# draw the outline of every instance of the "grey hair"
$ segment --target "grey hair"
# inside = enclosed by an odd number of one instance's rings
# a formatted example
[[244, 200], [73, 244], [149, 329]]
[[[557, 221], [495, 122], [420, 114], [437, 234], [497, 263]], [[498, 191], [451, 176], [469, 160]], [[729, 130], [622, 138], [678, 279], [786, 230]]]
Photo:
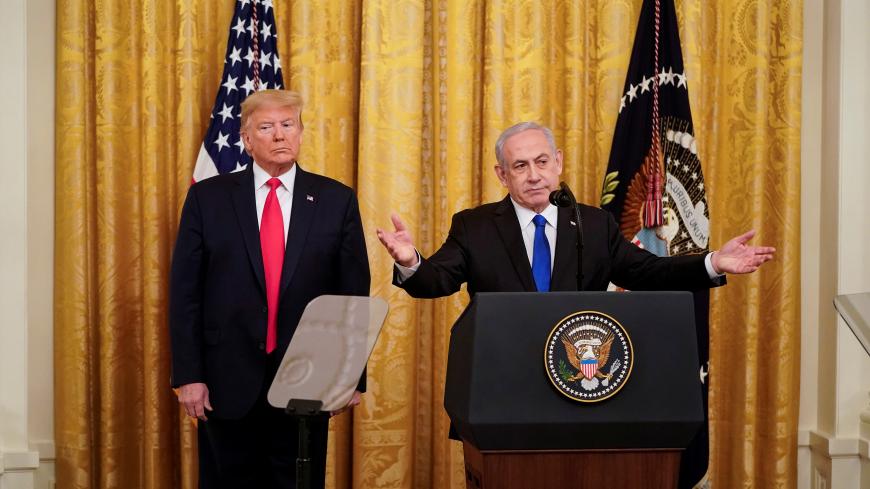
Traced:
[[507, 139], [519, 133], [529, 130], [538, 130], [542, 132], [549, 143], [552, 152], [555, 156], [556, 150], [555, 137], [550, 129], [535, 122], [526, 121], [518, 123], [504, 130], [497, 139], [495, 146], [495, 155], [497, 161], [502, 168], [505, 164], [503, 152], [504, 145]]

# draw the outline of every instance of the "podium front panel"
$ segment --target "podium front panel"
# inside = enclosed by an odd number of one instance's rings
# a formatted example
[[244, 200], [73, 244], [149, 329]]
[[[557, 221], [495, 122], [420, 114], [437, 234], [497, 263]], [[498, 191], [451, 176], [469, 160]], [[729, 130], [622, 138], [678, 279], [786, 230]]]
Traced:
[[[548, 293], [479, 293], [453, 327], [448, 362], [445, 407], [460, 435], [481, 450], [605, 449], [638, 448], [684, 448], [704, 421], [692, 295], [686, 292], [553, 292]], [[632, 345], [634, 360], [630, 375], [621, 390], [607, 399], [593, 403], [578, 402], [559, 392], [550, 380], [545, 370], [544, 349], [551, 332], [561, 319], [581, 311], [595, 311], [613, 317], [626, 329]]]

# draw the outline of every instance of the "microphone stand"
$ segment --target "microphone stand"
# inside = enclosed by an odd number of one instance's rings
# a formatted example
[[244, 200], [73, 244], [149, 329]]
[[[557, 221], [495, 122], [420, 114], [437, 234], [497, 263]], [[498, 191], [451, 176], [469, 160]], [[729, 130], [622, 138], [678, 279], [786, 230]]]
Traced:
[[558, 207], [571, 207], [574, 212], [574, 217], [576, 221], [576, 228], [577, 238], [576, 245], [578, 258], [577, 273], [577, 291], [583, 291], [583, 254], [584, 242], [582, 221], [578, 204], [575, 197], [569, 187], [565, 182], [560, 182], [560, 189], [552, 192], [549, 198], [550, 202]]

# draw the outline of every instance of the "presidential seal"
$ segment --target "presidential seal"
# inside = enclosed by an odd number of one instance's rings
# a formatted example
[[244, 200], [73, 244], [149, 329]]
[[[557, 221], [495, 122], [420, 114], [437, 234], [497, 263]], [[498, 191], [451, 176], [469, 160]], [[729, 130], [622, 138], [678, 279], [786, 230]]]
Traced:
[[561, 320], [550, 333], [544, 352], [545, 369], [552, 383], [560, 393], [572, 399], [582, 402], [598, 402], [613, 396], [622, 388], [629, 378], [633, 364], [633, 350], [629, 336], [621, 324], [610, 316], [596, 311], [581, 311], [573, 314]]

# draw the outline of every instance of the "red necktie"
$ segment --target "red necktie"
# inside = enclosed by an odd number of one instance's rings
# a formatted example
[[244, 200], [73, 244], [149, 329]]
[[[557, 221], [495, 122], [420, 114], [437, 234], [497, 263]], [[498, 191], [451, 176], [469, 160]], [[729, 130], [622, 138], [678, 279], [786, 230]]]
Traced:
[[285, 249], [283, 216], [277, 196], [276, 189], [282, 184], [278, 178], [272, 178], [266, 182], [271, 187], [264, 204], [260, 227], [260, 236], [261, 248], [264, 266], [267, 302], [268, 309], [267, 318], [266, 353], [271, 353], [277, 346], [277, 316], [279, 289]]

